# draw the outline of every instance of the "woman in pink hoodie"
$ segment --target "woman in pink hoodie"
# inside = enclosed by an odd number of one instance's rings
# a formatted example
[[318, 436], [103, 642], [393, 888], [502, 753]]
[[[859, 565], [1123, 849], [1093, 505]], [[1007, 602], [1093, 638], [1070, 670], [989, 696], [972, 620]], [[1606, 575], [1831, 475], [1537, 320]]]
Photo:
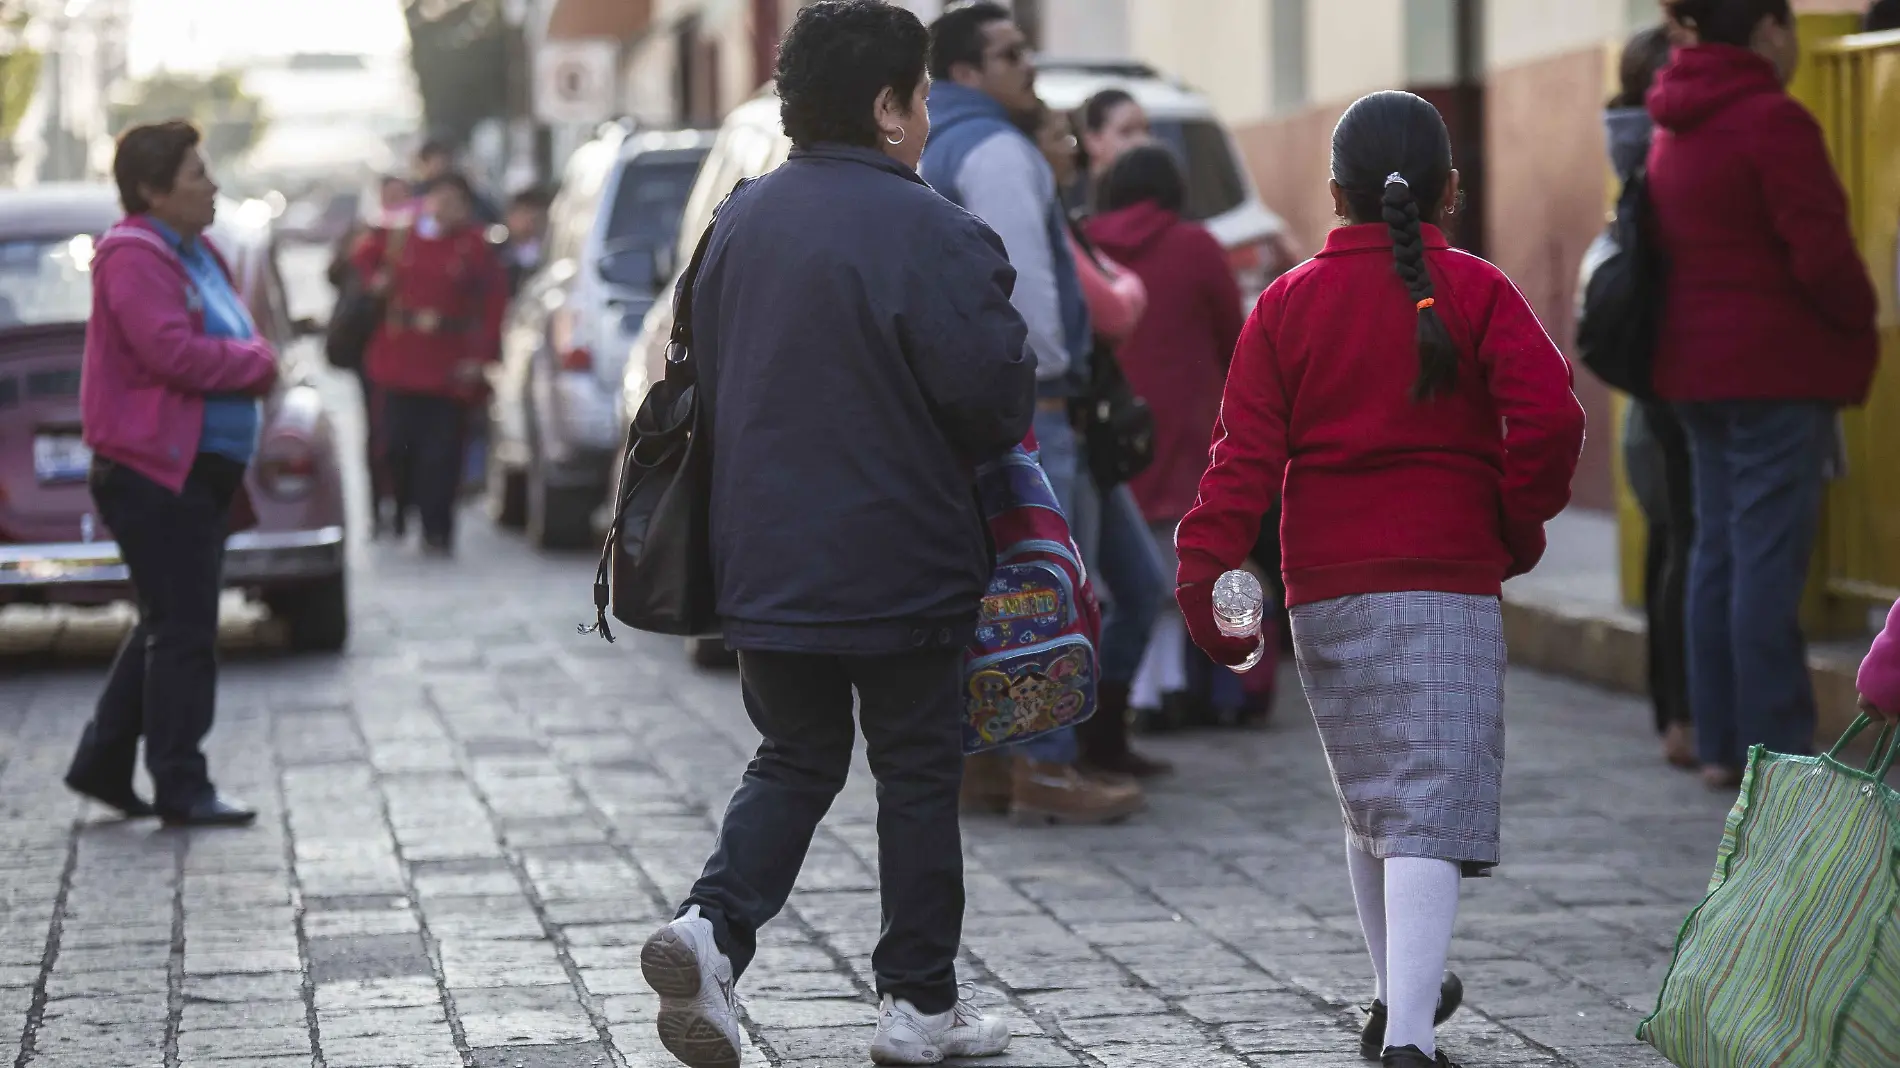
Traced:
[[[276, 354], [260, 338], [223, 260], [202, 234], [215, 217], [217, 189], [198, 150], [199, 132], [185, 122], [133, 127], [120, 140], [113, 168], [127, 218], [101, 238], [92, 264], [93, 302], [82, 365], [81, 400], [84, 439], [95, 455], [88, 482], [100, 514], [116, 539], [136, 595], [140, 621], [125, 640], [65, 780], [72, 790], [134, 816], [157, 815], [172, 825], [237, 825], [254, 820], [254, 811], [220, 797], [209, 778], [200, 744], [211, 726], [216, 690], [216, 643], [225, 539], [262, 421], [257, 401], [277, 380]], [[143, 801], [132, 787], [140, 736], [156, 791], [154, 805]]]

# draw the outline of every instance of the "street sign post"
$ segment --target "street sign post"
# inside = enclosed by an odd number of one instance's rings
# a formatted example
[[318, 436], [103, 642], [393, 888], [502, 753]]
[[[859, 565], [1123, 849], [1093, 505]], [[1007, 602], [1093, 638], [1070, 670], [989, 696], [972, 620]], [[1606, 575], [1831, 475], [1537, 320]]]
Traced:
[[573, 124], [595, 124], [611, 120], [617, 112], [617, 64], [620, 52], [620, 44], [610, 38], [543, 41], [535, 51], [534, 113], [537, 120], [550, 125]]

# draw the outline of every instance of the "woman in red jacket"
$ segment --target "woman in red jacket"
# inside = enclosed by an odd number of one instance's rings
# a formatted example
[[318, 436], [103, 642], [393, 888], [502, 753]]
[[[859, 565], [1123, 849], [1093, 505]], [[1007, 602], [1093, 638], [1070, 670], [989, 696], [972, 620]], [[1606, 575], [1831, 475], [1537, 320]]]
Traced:
[[1733, 788], [1753, 744], [1795, 754], [1810, 752], [1816, 714], [1798, 619], [1828, 471], [1836, 456], [1838, 408], [1864, 402], [1877, 361], [1876, 298], [1850, 228], [1844, 191], [1833, 170], [1818, 123], [1785, 90], [1799, 52], [1789, 0], [1676, 0], [1666, 5], [1673, 38], [1681, 45], [1647, 97], [1656, 126], [1647, 172], [1659, 243], [1670, 270], [1653, 376], [1658, 394], [1676, 404], [1689, 438], [1696, 511], [1687, 600], [1689, 696], [1703, 776], [1712, 788]]
[[506, 272], [473, 217], [474, 195], [466, 179], [454, 173], [435, 179], [425, 196], [424, 211], [408, 230], [377, 231], [355, 251], [354, 266], [388, 297], [388, 319], [372, 340], [364, 361], [377, 394], [376, 417], [395, 499], [395, 533], [400, 539], [410, 506], [420, 514], [425, 552], [441, 556], [452, 552], [455, 499], [462, 477], [468, 410], [485, 389], [484, 367], [498, 356], [500, 325], [509, 293]]
[[1432, 105], [1406, 92], [1366, 96], [1347, 111], [1333, 134], [1332, 187], [1337, 213], [1351, 224], [1333, 231], [1323, 251], [1270, 286], [1244, 327], [1228, 378], [1211, 456], [1196, 503], [1178, 528], [1178, 601], [1195, 642], [1220, 664], [1239, 665], [1254, 651], [1255, 640], [1225, 637], [1210, 607], [1213, 582], [1247, 558], [1264, 514], [1281, 499], [1283, 569], [1299, 666], [1346, 818], [1351, 885], [1377, 977], [1361, 1050], [1391, 1066], [1449, 1065], [1436, 1046], [1433, 1027], [1456, 1007], [1462, 988], [1444, 971], [1462, 875], [1480, 875], [1498, 862], [1504, 650], [1499, 599], [1502, 580], [1533, 567], [1544, 550], [1543, 525], [1566, 505], [1585, 427], [1567, 364], [1512, 283], [1491, 264], [1450, 248], [1437, 223], [1459, 199], [1447, 128]]

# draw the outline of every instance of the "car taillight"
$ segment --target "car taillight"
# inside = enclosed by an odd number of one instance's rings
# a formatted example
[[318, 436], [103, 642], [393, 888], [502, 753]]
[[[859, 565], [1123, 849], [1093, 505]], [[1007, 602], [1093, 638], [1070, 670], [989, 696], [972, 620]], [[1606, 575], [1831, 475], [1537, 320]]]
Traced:
[[257, 463], [258, 479], [263, 490], [272, 497], [285, 500], [296, 500], [307, 496], [315, 485], [317, 473], [316, 454], [310, 443], [299, 437], [283, 436], [268, 440], [260, 452]]
[[558, 359], [560, 368], [565, 371], [591, 371], [593, 364], [591, 351], [584, 347], [577, 347], [561, 352]]
[[593, 366], [592, 352], [582, 334], [580, 317], [571, 305], [563, 305], [552, 312], [548, 321], [548, 341], [558, 367], [564, 371], [590, 371]]

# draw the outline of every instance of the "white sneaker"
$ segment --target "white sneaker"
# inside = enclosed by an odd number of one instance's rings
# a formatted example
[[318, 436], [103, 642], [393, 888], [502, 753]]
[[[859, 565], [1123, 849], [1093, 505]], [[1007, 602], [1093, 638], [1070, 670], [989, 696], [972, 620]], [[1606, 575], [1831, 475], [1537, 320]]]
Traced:
[[741, 1056], [733, 973], [729, 959], [717, 947], [712, 927], [695, 906], [648, 938], [641, 954], [642, 971], [648, 984], [662, 998], [657, 1020], [657, 1033], [665, 1048], [689, 1068], [739, 1068]]
[[937, 1065], [947, 1057], [984, 1057], [1000, 1055], [1007, 1050], [1011, 1037], [1006, 1021], [983, 1017], [965, 997], [945, 1013], [924, 1015], [907, 1001], [885, 995], [882, 1000], [876, 1035], [869, 1051], [874, 1064], [892, 1066]]

